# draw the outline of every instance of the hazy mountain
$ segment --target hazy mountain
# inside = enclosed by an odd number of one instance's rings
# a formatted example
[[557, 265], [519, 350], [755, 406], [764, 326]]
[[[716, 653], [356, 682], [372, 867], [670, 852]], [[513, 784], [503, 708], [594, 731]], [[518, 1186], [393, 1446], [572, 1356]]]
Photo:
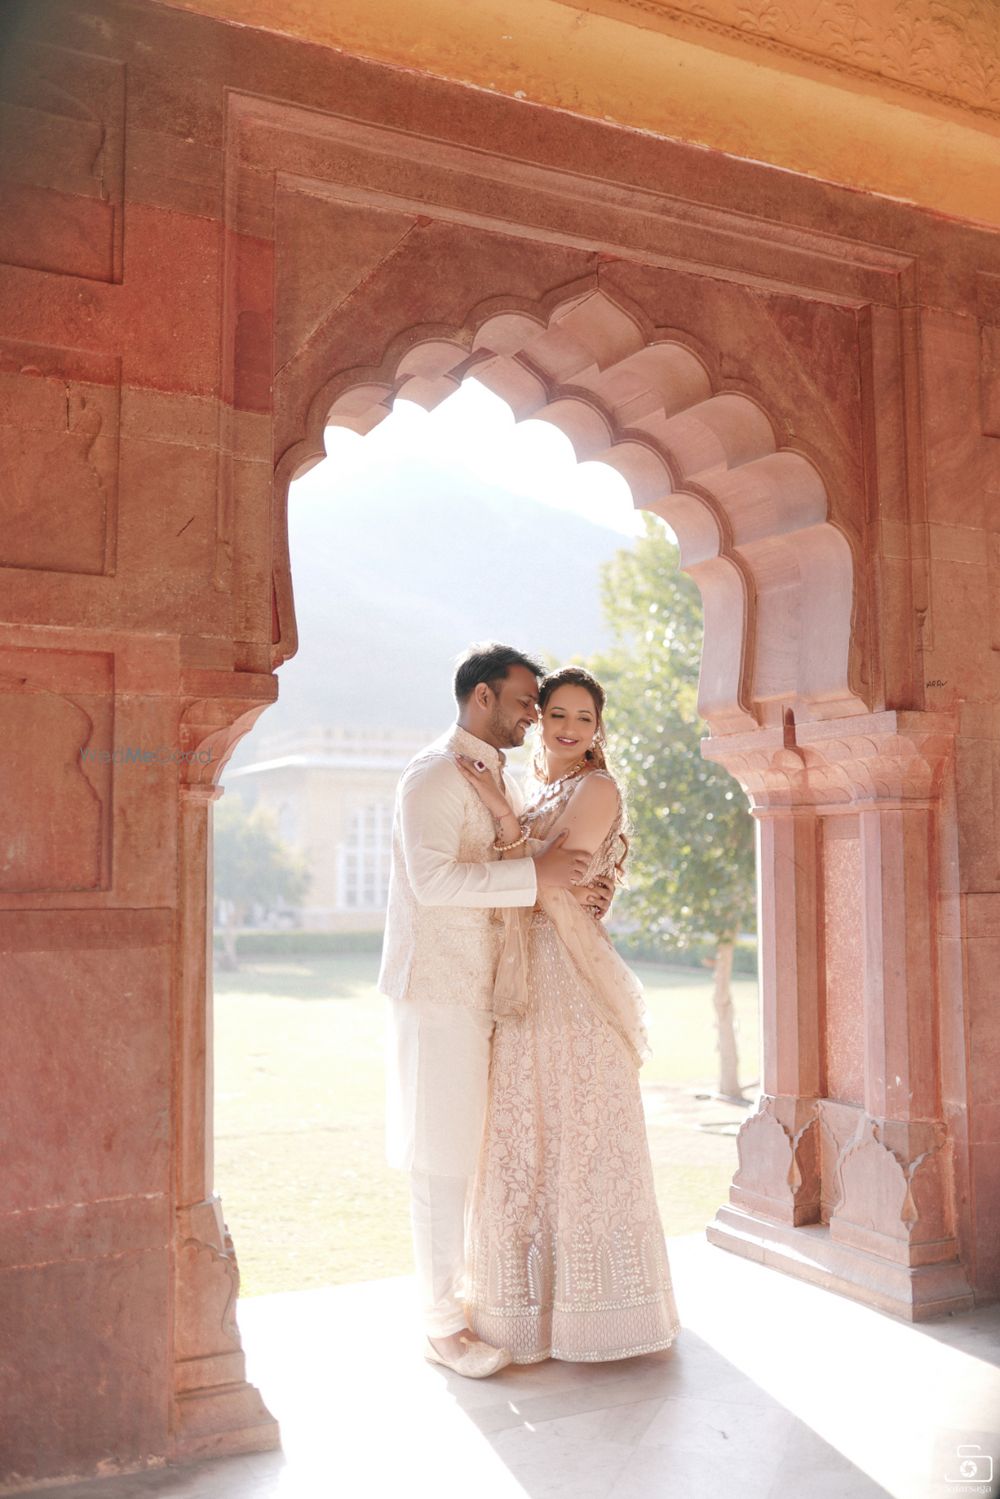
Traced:
[[608, 641], [599, 600], [599, 568], [629, 540], [618, 532], [486, 484], [448, 466], [379, 464], [352, 479], [325, 503], [291, 504], [292, 574], [300, 643], [298, 654], [279, 669], [279, 699], [237, 751], [233, 765], [256, 759], [262, 736], [320, 724], [444, 726], [454, 717], [450, 683], [454, 656], [472, 640], [495, 638], [559, 660], [595, 651]]

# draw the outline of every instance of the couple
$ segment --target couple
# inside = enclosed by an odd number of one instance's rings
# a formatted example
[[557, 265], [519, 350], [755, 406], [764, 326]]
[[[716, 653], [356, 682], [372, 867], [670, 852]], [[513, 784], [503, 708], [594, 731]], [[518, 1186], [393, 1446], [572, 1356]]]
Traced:
[[[457, 724], [410, 762], [397, 788], [388, 912], [379, 988], [387, 998], [387, 1159], [410, 1174], [415, 1264], [423, 1302], [427, 1357], [471, 1378], [490, 1375], [510, 1362], [614, 1360], [668, 1347], [680, 1331], [645, 1132], [637, 1069], [648, 1052], [641, 988], [600, 925], [627, 850], [621, 794], [603, 761], [603, 689], [588, 672], [571, 666], [544, 677], [536, 662], [508, 646], [471, 646], [455, 669]], [[518, 747], [537, 723], [539, 738], [525, 795], [504, 769], [504, 749]]]

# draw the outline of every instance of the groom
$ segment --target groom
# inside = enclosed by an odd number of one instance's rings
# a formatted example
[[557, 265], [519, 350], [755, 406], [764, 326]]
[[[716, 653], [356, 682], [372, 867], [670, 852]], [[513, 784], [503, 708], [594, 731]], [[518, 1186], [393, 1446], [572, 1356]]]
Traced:
[[486, 1377], [510, 1362], [510, 1353], [477, 1340], [466, 1325], [463, 1301], [466, 1208], [484, 1125], [493, 1017], [491, 1003], [502, 930], [495, 908], [534, 905], [539, 886], [574, 887], [574, 894], [601, 914], [608, 906], [607, 888], [579, 887], [590, 856], [552, 840], [533, 856], [501, 860], [494, 820], [456, 767], [455, 754], [464, 754], [495, 779], [517, 811], [522, 803], [516, 781], [504, 777], [505, 749], [519, 747], [537, 717], [539, 665], [508, 645], [472, 645], [457, 662], [454, 684], [458, 723], [409, 762], [397, 788], [387, 917], [378, 989], [387, 999], [387, 1158], [390, 1165], [410, 1172], [414, 1255], [428, 1341], [426, 1356], [470, 1377]]

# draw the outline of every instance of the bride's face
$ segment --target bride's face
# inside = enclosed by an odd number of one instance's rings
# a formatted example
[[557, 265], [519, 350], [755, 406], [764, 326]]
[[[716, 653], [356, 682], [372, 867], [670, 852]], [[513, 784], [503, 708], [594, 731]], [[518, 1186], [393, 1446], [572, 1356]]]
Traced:
[[576, 684], [566, 684], [558, 688], [551, 694], [541, 715], [541, 733], [544, 746], [554, 760], [574, 764], [581, 759], [593, 743], [598, 726], [596, 705], [588, 690]]

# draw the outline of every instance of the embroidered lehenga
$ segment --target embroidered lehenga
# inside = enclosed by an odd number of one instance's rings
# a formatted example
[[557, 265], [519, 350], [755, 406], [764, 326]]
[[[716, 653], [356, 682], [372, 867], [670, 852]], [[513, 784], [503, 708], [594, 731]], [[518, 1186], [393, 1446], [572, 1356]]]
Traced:
[[[564, 891], [543, 892], [534, 910], [505, 911], [506, 937], [498, 985], [487, 1116], [471, 1204], [466, 1306], [470, 1328], [484, 1341], [510, 1349], [517, 1364], [550, 1358], [599, 1362], [667, 1348], [680, 1329], [655, 1193], [637, 1070], [647, 1050], [642, 990], [601, 927]], [[546, 838], [576, 787], [573, 781], [549, 796], [542, 786], [525, 811], [533, 848]], [[618, 815], [584, 879], [612, 876], [621, 845], [622, 813], [620, 795]]]

